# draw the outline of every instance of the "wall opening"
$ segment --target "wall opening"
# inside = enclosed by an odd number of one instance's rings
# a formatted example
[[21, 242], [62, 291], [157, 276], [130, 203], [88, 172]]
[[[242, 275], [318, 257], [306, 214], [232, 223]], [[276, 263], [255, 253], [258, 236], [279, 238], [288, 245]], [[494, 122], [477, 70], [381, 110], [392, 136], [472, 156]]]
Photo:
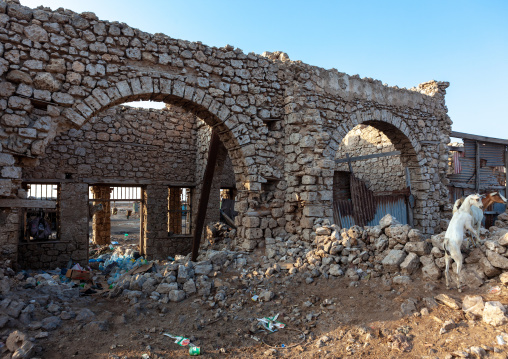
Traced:
[[58, 208], [59, 192], [59, 184], [53, 184], [29, 183], [24, 183], [23, 186], [27, 194], [27, 199], [33, 201], [33, 207], [23, 208], [21, 226], [22, 226], [21, 237], [21, 242], [39, 242], [58, 241], [60, 238], [60, 221]]
[[142, 223], [141, 208], [143, 200], [141, 187], [137, 186], [121, 186], [99, 185], [93, 185], [89, 187], [89, 194], [91, 211], [89, 227], [89, 237], [92, 243], [102, 245], [113, 243], [124, 243], [136, 244], [141, 241], [142, 233], [141, 234]]
[[192, 233], [192, 190], [191, 188], [177, 187], [169, 187], [168, 192], [168, 236], [177, 235], [191, 235]]

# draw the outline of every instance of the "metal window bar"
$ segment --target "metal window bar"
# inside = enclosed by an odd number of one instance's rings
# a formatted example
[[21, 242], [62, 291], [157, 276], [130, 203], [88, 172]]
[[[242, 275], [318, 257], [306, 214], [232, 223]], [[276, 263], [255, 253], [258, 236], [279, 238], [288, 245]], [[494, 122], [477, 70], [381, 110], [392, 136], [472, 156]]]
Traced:
[[[57, 203], [57, 209], [40, 208], [36, 207], [23, 209], [23, 240], [28, 242], [33, 241], [38, 241], [42, 242], [47, 241], [54, 241], [59, 239], [59, 219], [58, 202]], [[59, 186], [56, 184], [48, 184], [26, 183], [27, 199], [37, 200], [58, 201], [59, 192]]]
[[141, 202], [141, 187], [121, 186], [110, 186], [112, 190], [109, 198], [101, 199], [103, 198], [94, 198], [93, 192], [91, 190], [92, 185], [89, 191], [89, 195], [90, 201], [102, 202], [113, 201], [136, 202]]
[[191, 188], [175, 187], [169, 187], [168, 196], [168, 233], [178, 235], [192, 235], [192, 217], [191, 219], [192, 207], [191, 199], [192, 197], [192, 192]]

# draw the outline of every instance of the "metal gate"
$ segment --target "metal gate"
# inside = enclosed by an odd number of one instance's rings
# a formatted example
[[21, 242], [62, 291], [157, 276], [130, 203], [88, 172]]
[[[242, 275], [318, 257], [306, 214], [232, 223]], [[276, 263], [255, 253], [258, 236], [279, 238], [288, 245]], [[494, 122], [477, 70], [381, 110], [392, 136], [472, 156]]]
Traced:
[[[335, 223], [338, 224], [343, 228], [349, 228], [354, 225], [365, 226], [376, 226], [386, 214], [390, 214], [398, 220], [402, 224], [408, 224], [408, 194], [403, 191], [379, 194], [377, 195], [366, 187], [365, 183], [351, 174], [349, 174], [350, 198], [345, 198], [339, 194], [339, 189], [336, 190], [334, 184], [334, 199], [333, 206]], [[341, 191], [343, 195], [343, 187]]]

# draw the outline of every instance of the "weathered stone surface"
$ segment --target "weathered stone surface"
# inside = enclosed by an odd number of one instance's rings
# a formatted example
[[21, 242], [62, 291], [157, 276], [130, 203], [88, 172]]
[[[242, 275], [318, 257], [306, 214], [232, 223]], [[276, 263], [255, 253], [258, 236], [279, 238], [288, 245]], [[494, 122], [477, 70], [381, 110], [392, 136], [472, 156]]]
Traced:
[[186, 295], [184, 291], [182, 290], [171, 290], [168, 294], [169, 300], [172, 302], [180, 302], [185, 299]]
[[400, 222], [394, 217], [389, 214], [387, 214], [380, 220], [379, 225], [382, 228], [380, 229], [384, 229], [388, 227], [389, 226], [400, 224]]
[[95, 315], [91, 310], [87, 308], [84, 308], [80, 310], [77, 315], [76, 318], [77, 321], [88, 321], [95, 317]]
[[462, 304], [462, 308], [465, 313], [470, 312], [478, 316], [482, 316], [483, 315], [484, 307], [484, 302], [482, 297], [477, 295], [478, 296], [474, 296], [466, 295], [463, 300]]
[[456, 300], [452, 298], [445, 294], [440, 294], [434, 297], [438, 302], [442, 303], [447, 306], [453, 309], [460, 309], [460, 306]]
[[404, 247], [404, 250], [409, 253], [414, 253], [419, 256], [428, 255], [431, 251], [432, 246], [429, 242], [425, 241], [422, 241], [418, 242], [407, 242]]
[[60, 89], [61, 83], [53, 77], [51, 73], [43, 72], [45, 73], [38, 73], [35, 77], [33, 81], [34, 86], [39, 89], [52, 91], [56, 91]]
[[12, 357], [14, 359], [22, 359], [27, 358], [25, 359], [31, 358], [34, 351], [34, 345], [29, 339], [27, 335], [21, 332], [16, 330], [9, 335], [7, 339], [5, 344], [7, 348], [10, 352], [13, 352]]
[[395, 272], [399, 270], [399, 265], [403, 262], [407, 255], [403, 250], [396, 250], [394, 249], [389, 252], [387, 256], [383, 259], [382, 264], [385, 270], [389, 272]]
[[501, 269], [508, 269], [508, 258], [505, 257], [493, 251], [487, 249], [486, 254], [487, 258], [490, 263], [495, 267]]
[[484, 322], [493, 326], [499, 326], [504, 325], [508, 323], [508, 319], [505, 314], [506, 310], [504, 306], [499, 302], [497, 301], [493, 301], [489, 302], [486, 302], [484, 307], [483, 314], [483, 320]]
[[[409, 253], [402, 263], [400, 264], [400, 268], [403, 274], [411, 275], [416, 272], [420, 265], [420, 261], [418, 256], [414, 253]], [[408, 242], [408, 244], [411, 243], [417, 243], [415, 242]]]

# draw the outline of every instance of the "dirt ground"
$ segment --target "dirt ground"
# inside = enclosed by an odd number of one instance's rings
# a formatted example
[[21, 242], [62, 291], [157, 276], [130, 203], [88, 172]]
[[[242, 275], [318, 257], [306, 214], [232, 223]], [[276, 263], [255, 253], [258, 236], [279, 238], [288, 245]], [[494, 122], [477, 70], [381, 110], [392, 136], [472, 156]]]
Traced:
[[[142, 358], [143, 353], [149, 358], [181, 358], [189, 356], [188, 347], [180, 347], [162, 333], [186, 336], [194, 344], [200, 347], [203, 358], [259, 358], [263, 357], [306, 358], [443, 358], [452, 353], [459, 354], [474, 346], [483, 346], [490, 358], [507, 358], [508, 346], [497, 345], [496, 336], [503, 332], [508, 332], [508, 325], [493, 327], [482, 322], [480, 318], [467, 318], [462, 310], [454, 310], [442, 305], [429, 309], [429, 314], [422, 316], [419, 312], [425, 305], [425, 298], [445, 293], [460, 301], [465, 295], [480, 294], [486, 300], [496, 300], [508, 306], [508, 289], [504, 287], [498, 294], [486, 294], [495, 283], [488, 283], [476, 291], [469, 290], [459, 293], [455, 290], [446, 290], [443, 279], [434, 285], [417, 277], [407, 286], [389, 286], [380, 278], [361, 281], [352, 286], [346, 278], [317, 279], [312, 285], [298, 279], [290, 281], [283, 274], [258, 281], [241, 279], [235, 269], [222, 274], [220, 278], [228, 283], [228, 296], [224, 307], [212, 306], [200, 297], [193, 296], [179, 303], [159, 303], [146, 298], [133, 305], [122, 297], [110, 299], [97, 295], [81, 298], [80, 304], [95, 312], [97, 325], [85, 325], [72, 321], [67, 321], [47, 338], [37, 341], [44, 351], [38, 355], [43, 358]], [[280, 321], [286, 324], [286, 328], [269, 335], [256, 331], [257, 318], [278, 314]], [[401, 303], [412, 297], [417, 303], [418, 314], [400, 316]], [[255, 302], [250, 298], [262, 289], [270, 289], [277, 294], [270, 302]], [[456, 323], [456, 327], [443, 334], [439, 332], [444, 322], [451, 319]]]

